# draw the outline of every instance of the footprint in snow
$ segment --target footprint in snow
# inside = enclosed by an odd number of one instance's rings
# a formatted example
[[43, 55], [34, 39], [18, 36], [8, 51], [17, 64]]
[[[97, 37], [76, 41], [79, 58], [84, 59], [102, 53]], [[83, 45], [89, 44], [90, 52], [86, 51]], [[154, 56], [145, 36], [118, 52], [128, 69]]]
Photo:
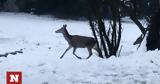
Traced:
[[135, 84], [147, 84], [147, 81], [143, 80], [145, 81], [138, 80], [134, 80]]
[[41, 67], [47, 64], [44, 63], [39, 64], [36, 66]]
[[42, 82], [42, 84], [50, 84], [47, 82]]
[[42, 69], [39, 71], [41, 74], [45, 74], [46, 73], [46, 69]]
[[54, 74], [58, 73], [54, 70], [51, 72]]

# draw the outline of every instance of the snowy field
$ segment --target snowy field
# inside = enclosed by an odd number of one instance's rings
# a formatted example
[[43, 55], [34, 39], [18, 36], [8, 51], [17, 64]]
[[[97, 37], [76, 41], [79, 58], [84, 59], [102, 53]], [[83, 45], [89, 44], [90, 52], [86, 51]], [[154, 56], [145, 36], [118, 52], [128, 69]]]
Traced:
[[[121, 45], [123, 45], [122, 50], [120, 57], [116, 57], [112, 56], [111, 58], [107, 59], [102, 59], [96, 56], [97, 54], [95, 51], [91, 58], [87, 60], [80, 60], [73, 56], [71, 49], [62, 59], [58, 59], [68, 46], [67, 42], [66, 42], [61, 34], [56, 34], [54, 31], [60, 28], [63, 24], [67, 24], [68, 26], [67, 28], [70, 34], [75, 34], [87, 36], [92, 36], [90, 28], [87, 22], [78, 21], [74, 21], [68, 20], [69, 21], [61, 20], [57, 20], [52, 18], [46, 17], [41, 17], [32, 15], [22, 14], [4, 13], [0, 13], [0, 54], [3, 54], [7, 52], [17, 51], [18, 50], [23, 49], [23, 53], [15, 55], [10, 55], [6, 58], [4, 57], [0, 57], [0, 84], [5, 84], [6, 78], [5, 80], [5, 75], [7, 71], [23, 71], [23, 84], [160, 84], [160, 51], [156, 50], [147, 52], [143, 49], [143, 47], [139, 50], [137, 50], [137, 46], [132, 45], [135, 40], [140, 34], [139, 30], [138, 30], [137, 26], [131, 23], [123, 23], [123, 28], [122, 41]], [[79, 49], [75, 52], [82, 57], [87, 57], [88, 53], [86, 49]]]

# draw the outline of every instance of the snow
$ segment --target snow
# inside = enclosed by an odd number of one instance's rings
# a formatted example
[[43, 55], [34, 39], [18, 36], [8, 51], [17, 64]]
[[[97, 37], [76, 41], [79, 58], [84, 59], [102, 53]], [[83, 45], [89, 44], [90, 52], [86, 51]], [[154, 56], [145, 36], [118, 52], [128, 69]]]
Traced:
[[139, 46], [138, 51], [141, 52], [146, 52], [147, 50], [146, 43], [147, 45], [147, 39], [148, 31], [144, 38], [142, 42]]
[[[122, 41], [121, 45], [123, 46], [122, 51], [119, 58], [113, 56], [108, 59], [102, 59], [96, 56], [98, 54], [94, 51], [93, 55], [90, 59], [86, 60], [81, 60], [77, 59], [73, 54], [72, 56], [72, 50], [67, 52], [63, 59], [59, 59], [60, 55], [64, 52], [68, 45], [61, 34], [56, 34], [54, 31], [60, 28], [64, 24], [68, 24], [67, 29], [71, 34], [75, 34], [87, 36], [93, 36], [87, 21], [60, 20], [52, 18], [45, 16], [46, 17], [25, 14], [9, 13], [0, 13], [0, 55], [6, 52], [10, 52], [18, 50], [23, 49], [23, 53], [15, 55], [10, 55], [6, 58], [0, 56], [0, 84], [5, 84], [6, 78], [5, 80], [5, 75], [7, 71], [22, 71], [23, 75], [23, 84], [159, 84], [160, 80], [160, 51], [156, 50], [154, 51], [150, 51], [146, 52], [146, 51], [137, 50], [137, 46], [132, 45], [136, 38], [140, 35], [140, 31], [138, 30], [137, 26], [132, 23], [123, 23], [123, 28]], [[75, 52], [82, 57], [87, 57], [88, 53], [86, 49], [79, 49]], [[144, 50], [145, 46], [140, 49]], [[145, 40], [142, 44], [145, 45]]]

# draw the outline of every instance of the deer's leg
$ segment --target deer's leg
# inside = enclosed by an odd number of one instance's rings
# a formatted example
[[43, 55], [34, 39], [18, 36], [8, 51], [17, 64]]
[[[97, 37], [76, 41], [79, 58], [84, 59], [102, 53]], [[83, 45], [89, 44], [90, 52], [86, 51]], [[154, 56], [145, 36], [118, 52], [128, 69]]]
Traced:
[[72, 48], [70, 45], [65, 51], [60, 58], [61, 60], [65, 54], [68, 50]]
[[74, 46], [73, 50], [73, 54], [79, 59], [83, 59], [82, 58], [75, 54], [76, 48]]
[[91, 57], [92, 53], [92, 48], [87, 48], [87, 49], [89, 53], [89, 56], [85, 59], [89, 59]]

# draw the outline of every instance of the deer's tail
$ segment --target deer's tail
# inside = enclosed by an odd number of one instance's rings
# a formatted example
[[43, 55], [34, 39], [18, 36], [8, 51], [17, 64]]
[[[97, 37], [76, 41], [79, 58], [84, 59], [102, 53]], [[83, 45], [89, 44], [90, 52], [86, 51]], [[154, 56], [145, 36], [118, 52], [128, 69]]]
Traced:
[[95, 50], [98, 52], [98, 47], [96, 43], [93, 48]]

